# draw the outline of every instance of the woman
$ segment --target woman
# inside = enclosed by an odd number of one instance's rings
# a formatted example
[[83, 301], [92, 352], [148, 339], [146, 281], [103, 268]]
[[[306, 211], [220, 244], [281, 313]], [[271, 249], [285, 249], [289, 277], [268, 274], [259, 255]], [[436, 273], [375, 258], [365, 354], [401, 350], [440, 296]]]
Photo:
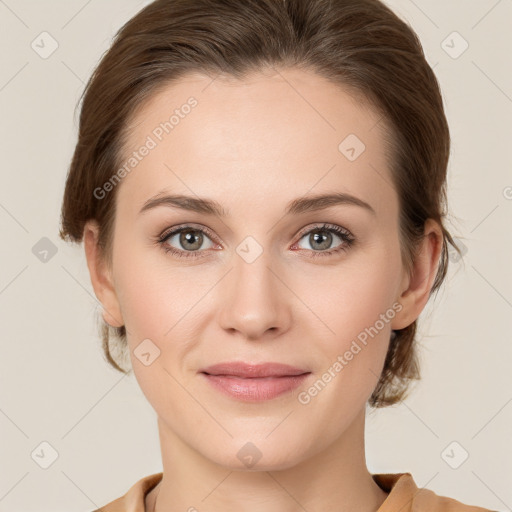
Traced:
[[417, 487], [410, 473], [372, 475], [366, 467], [364, 444], [365, 407], [385, 407], [404, 400], [409, 382], [420, 377], [415, 344], [416, 321], [431, 295], [442, 284], [447, 268], [448, 243], [456, 247], [443, 223], [449, 134], [438, 84], [414, 32], [379, 0], [156, 0], [123, 26], [87, 85], [81, 112], [79, 137], [67, 179], [62, 211], [61, 238], [84, 243], [93, 288], [104, 309], [102, 332], [106, 358], [118, 371], [129, 372], [110, 354], [113, 347], [128, 355], [137, 381], [157, 414], [164, 471], [137, 481], [126, 495], [101, 508], [105, 511], [243, 510], [248, 511], [485, 511]]

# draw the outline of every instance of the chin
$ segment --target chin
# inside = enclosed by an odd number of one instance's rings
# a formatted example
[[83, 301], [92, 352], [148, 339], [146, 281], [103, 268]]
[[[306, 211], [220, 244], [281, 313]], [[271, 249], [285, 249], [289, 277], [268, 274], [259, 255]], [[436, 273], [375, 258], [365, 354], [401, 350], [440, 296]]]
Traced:
[[306, 457], [306, 453], [302, 453], [297, 446], [274, 443], [265, 438], [267, 434], [261, 436], [261, 442], [258, 441], [259, 438], [252, 436], [252, 440], [238, 441], [234, 440], [226, 446], [222, 452], [216, 452], [209, 458], [215, 463], [230, 471], [246, 471], [250, 472], [261, 471], [274, 471], [285, 470], [295, 466], [299, 463]]

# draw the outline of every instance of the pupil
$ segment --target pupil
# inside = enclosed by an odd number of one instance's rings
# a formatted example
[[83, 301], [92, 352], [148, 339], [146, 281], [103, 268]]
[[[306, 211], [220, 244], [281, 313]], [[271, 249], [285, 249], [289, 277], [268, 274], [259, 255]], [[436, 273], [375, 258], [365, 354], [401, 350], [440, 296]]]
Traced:
[[[200, 240], [201, 242], [201, 235], [194, 235], [192, 231], [187, 231], [189, 232], [182, 232], [181, 235], [181, 242], [184, 247], [184, 245], [188, 245], [190, 246], [195, 244], [197, 245], [191, 248], [199, 248], [201, 245]], [[199, 239], [199, 244], [197, 243], [198, 241]], [[186, 240], [186, 244], [184, 243]]]
[[[328, 237], [332, 237], [332, 235], [328, 233], [327, 235], [323, 235], [319, 233], [321, 232], [317, 232], [313, 234], [312, 235], [315, 243], [319, 243], [322, 247], [319, 248], [324, 249], [325, 249], [329, 247], [330, 243], [330, 238]], [[324, 240], [322, 243], [322, 239]], [[325, 230], [324, 233], [326, 233]], [[326, 242], [327, 239], [327, 244]]]

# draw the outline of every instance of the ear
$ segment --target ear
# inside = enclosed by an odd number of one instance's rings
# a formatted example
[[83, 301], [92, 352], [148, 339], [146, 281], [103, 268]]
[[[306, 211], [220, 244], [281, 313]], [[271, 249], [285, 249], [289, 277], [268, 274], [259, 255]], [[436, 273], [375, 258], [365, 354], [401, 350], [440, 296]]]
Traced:
[[396, 301], [402, 305], [402, 309], [396, 314], [391, 323], [391, 328], [395, 330], [403, 329], [411, 324], [417, 319], [424, 308], [429, 298], [431, 289], [437, 273], [443, 242], [443, 235], [442, 230], [438, 223], [431, 219], [426, 220], [424, 232], [424, 238], [419, 248], [410, 276], [405, 273], [401, 283], [400, 294]]
[[124, 324], [111, 273], [101, 255], [98, 243], [99, 226], [95, 220], [88, 220], [84, 227], [83, 238], [86, 257], [92, 285], [96, 296], [103, 306], [103, 319], [109, 324], [114, 327], [120, 327]]

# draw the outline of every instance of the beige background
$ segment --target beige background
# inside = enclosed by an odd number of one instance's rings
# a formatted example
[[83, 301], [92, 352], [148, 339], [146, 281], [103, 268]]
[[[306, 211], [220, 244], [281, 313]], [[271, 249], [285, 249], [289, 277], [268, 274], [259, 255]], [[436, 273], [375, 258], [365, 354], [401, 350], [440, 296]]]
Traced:
[[[123, 377], [104, 363], [96, 330], [96, 316], [100, 310], [91, 287], [82, 247], [67, 245], [57, 237], [64, 181], [76, 139], [78, 112], [73, 112], [87, 79], [117, 29], [147, 3], [134, 0], [82, 0], [58, 1], [0, 0], [0, 37], [2, 61], [0, 69], [1, 155], [0, 221], [2, 240], [0, 275], [0, 308], [2, 335], [2, 356], [0, 360], [0, 512], [89, 511], [123, 494], [139, 478], [162, 470], [155, 416], [133, 377]], [[512, 93], [511, 52], [512, 1], [508, 0], [394, 0], [387, 3], [417, 31], [429, 60], [441, 82], [453, 143], [449, 173], [450, 229], [468, 248], [463, 261], [453, 261], [443, 291], [427, 307], [421, 318], [421, 353], [424, 377], [404, 404], [370, 414], [367, 426], [367, 458], [370, 472], [411, 472], [417, 484], [464, 502], [503, 511], [512, 509], [512, 376], [512, 322], [512, 193], [511, 152]], [[30, 45], [42, 37], [45, 30], [59, 45], [53, 54], [43, 59]], [[35, 254], [44, 236], [55, 245], [56, 253], [43, 262]], [[462, 458], [465, 450], [470, 456], [458, 469], [450, 468]], [[470, 45], [464, 53], [454, 59], [464, 40]]]

